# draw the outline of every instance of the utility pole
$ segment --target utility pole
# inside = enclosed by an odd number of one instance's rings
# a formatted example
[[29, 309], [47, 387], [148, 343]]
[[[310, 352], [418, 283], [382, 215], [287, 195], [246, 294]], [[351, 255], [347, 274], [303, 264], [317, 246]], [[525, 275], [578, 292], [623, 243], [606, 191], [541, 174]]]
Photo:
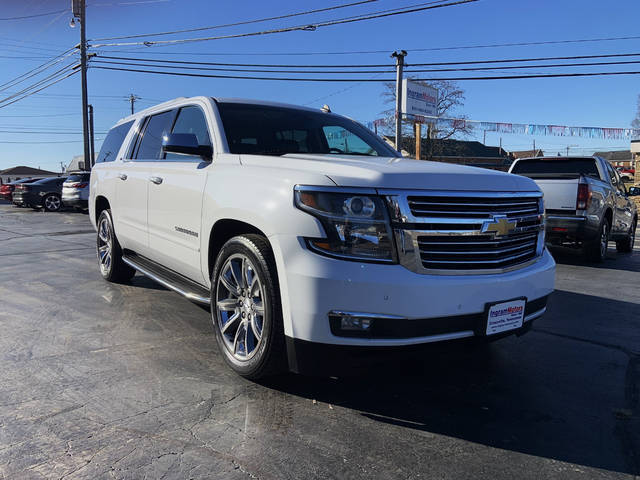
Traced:
[[402, 102], [402, 85], [403, 75], [404, 57], [408, 54], [404, 49], [393, 53], [391, 57], [396, 59], [396, 110], [395, 141], [397, 151], [401, 153], [402, 129], [402, 114], [401, 110]]
[[486, 145], [486, 130], [483, 130], [483, 145], [487, 146]]
[[87, 79], [86, 22], [86, 5], [85, 0], [72, 0], [72, 13], [74, 17], [78, 18], [80, 25], [80, 42], [81, 72], [82, 113], [83, 129], [84, 159], [84, 164], [85, 170], [90, 170], [92, 165], [92, 159], [90, 158], [89, 133], [88, 104]]
[[533, 153], [535, 157], [536, 154], [536, 148], [535, 139], [533, 139]]
[[94, 123], [93, 106], [88, 104], [89, 120], [90, 144], [90, 160], [91, 166], [95, 160], [95, 155], [94, 132]]
[[140, 97], [131, 93], [128, 98], [129, 102], [130, 101], [131, 109], [131, 113], [133, 116], [134, 112], [134, 105], [136, 100], [140, 99]]
[[568, 158], [569, 154], [569, 148], [571, 147], [567, 146], [566, 149], [566, 155]]

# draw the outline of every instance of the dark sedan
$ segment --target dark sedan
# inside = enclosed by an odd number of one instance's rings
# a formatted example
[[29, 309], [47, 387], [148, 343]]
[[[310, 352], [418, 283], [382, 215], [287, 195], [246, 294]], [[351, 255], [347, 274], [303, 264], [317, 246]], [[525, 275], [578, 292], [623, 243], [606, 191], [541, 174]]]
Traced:
[[61, 194], [62, 192], [62, 185], [67, 177], [51, 177], [36, 181], [30, 184], [17, 184], [12, 196], [12, 202], [17, 205], [22, 206], [27, 206], [35, 208], [43, 208], [47, 211], [59, 211], [62, 206]]
[[21, 179], [1, 185], [0, 186], [0, 198], [11, 201], [13, 192], [15, 188], [18, 184], [29, 183], [33, 183], [39, 179]]

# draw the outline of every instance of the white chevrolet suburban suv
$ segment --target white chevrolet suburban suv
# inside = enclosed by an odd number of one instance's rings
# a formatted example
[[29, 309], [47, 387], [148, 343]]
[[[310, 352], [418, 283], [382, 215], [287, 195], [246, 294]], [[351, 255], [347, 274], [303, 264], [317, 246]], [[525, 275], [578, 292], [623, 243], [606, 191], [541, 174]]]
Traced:
[[490, 170], [406, 159], [358, 122], [323, 110], [249, 100], [197, 97], [172, 100], [120, 120], [108, 133], [90, 177], [90, 216], [97, 230], [97, 249], [100, 272], [108, 281], [128, 281], [138, 271], [190, 299], [210, 306], [217, 343], [228, 365], [240, 375], [256, 379], [287, 367], [297, 372], [310, 370], [358, 347], [378, 348], [420, 344], [473, 337], [483, 341], [527, 331], [532, 321], [545, 313], [547, 298], [554, 288], [555, 262], [545, 248], [542, 191], [528, 178]]

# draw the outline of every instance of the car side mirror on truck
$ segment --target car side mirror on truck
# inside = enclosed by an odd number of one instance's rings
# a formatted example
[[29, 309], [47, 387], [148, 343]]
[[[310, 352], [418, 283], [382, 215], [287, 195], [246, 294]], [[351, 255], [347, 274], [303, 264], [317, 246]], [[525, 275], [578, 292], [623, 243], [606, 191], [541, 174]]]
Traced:
[[162, 147], [163, 152], [168, 153], [173, 153], [187, 155], [200, 156], [206, 161], [212, 161], [213, 148], [209, 145], [199, 145], [195, 134], [185, 133], [173, 133], [163, 136]]
[[640, 194], [640, 187], [629, 187], [628, 192], [628, 196], [639, 196]]

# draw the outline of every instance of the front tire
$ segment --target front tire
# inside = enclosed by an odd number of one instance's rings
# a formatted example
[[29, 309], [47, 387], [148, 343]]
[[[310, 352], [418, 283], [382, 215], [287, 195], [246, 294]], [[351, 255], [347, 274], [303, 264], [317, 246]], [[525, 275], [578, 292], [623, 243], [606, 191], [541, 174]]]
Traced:
[[59, 196], [55, 194], [48, 194], [43, 200], [42, 204], [46, 212], [56, 212], [60, 210], [62, 206], [62, 202]]
[[608, 220], [604, 219], [601, 224], [596, 238], [587, 248], [587, 252], [586, 252], [588, 260], [597, 263], [601, 263], [605, 260], [607, 251], [611, 226]]
[[97, 223], [98, 227], [97, 240], [97, 254], [100, 273], [105, 280], [112, 282], [124, 282], [130, 280], [135, 274], [136, 270], [123, 262], [122, 257], [122, 250], [115, 234], [110, 209], [106, 209], [101, 212]]
[[216, 260], [212, 275], [211, 288], [211, 311], [217, 343], [226, 362], [237, 374], [250, 379], [257, 379], [278, 373], [282, 370], [285, 360], [284, 332], [276, 267], [272, 251], [266, 239], [260, 235], [248, 234], [232, 238], [223, 246]]
[[637, 225], [637, 220], [634, 220], [627, 238], [617, 241], [616, 244], [617, 251], [623, 253], [629, 253], [633, 251], [634, 241], [635, 243], [635, 237]]

